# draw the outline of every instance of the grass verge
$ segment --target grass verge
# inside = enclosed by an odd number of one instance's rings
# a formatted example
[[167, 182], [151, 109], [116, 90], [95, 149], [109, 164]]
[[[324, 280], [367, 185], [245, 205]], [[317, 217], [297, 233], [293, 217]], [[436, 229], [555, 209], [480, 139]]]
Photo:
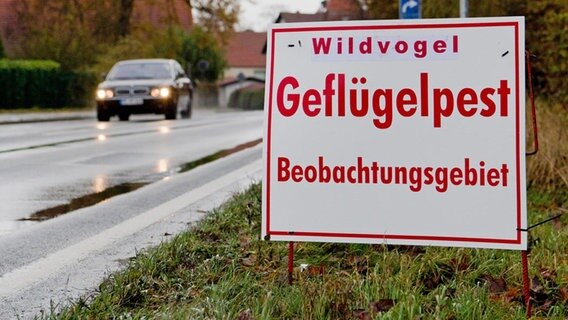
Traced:
[[[317, 319], [525, 319], [525, 312], [522, 302], [522, 282], [519, 252], [452, 248], [431, 248], [373, 245], [299, 243], [296, 248], [295, 283], [288, 286], [286, 270], [287, 243], [260, 241], [261, 187], [256, 183], [246, 192], [239, 194], [192, 229], [157, 248], [138, 254], [124, 271], [112, 275], [101, 284], [97, 294], [80, 300], [63, 310], [53, 310], [45, 319]], [[553, 223], [545, 224], [531, 231], [530, 271], [534, 312], [538, 317], [550, 319], [565, 319], [568, 308], [568, 214]], [[550, 197], [529, 191], [529, 219], [532, 224], [551, 215]]]

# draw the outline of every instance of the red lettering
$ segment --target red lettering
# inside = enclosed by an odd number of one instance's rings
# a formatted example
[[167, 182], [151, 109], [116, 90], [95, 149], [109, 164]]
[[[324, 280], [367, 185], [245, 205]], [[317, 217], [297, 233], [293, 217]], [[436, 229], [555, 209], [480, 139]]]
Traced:
[[486, 88], [481, 91], [480, 98], [482, 102], [487, 108], [485, 108], [480, 111], [480, 115], [484, 117], [490, 117], [494, 115], [496, 110], [496, 105], [494, 101], [492, 100], [490, 96], [494, 94], [496, 90], [492, 88]]
[[[390, 127], [392, 123], [392, 89], [388, 89], [384, 90], [382, 89], [378, 89], [373, 93], [372, 102], [373, 109], [376, 116], [384, 119], [374, 119], [373, 123], [377, 128], [382, 129], [386, 129]], [[381, 105], [381, 100], [385, 103]]]
[[506, 80], [501, 80], [500, 82], [500, 86], [497, 91], [500, 97], [500, 116], [504, 117], [508, 116], [508, 96], [511, 92], [510, 88], [508, 86], [508, 81]]
[[333, 88], [333, 82], [335, 78], [335, 74], [333, 73], [328, 73], [330, 74], [326, 75], [325, 82], [325, 89], [323, 90], [323, 94], [325, 97], [325, 115], [327, 116], [331, 116], [332, 114], [332, 98], [335, 93], [335, 91]]
[[291, 172], [292, 180], [295, 182], [300, 182], [302, 181], [303, 171], [301, 166], [297, 165], [292, 167]]
[[390, 45], [390, 41], [384, 41], [386, 42], [380, 41], [378, 41], [378, 44], [379, 50], [382, 54], [386, 54]]
[[355, 173], [357, 168], [354, 166], [349, 166], [347, 170], [347, 178], [349, 182], [350, 183], [354, 184], [358, 182], [357, 181]]
[[420, 76], [420, 83], [421, 105], [421, 116], [426, 117], [429, 115], [428, 106], [428, 73], [421, 73]]
[[398, 41], [395, 46], [395, 50], [400, 54], [406, 53], [408, 49], [408, 44], [404, 41]]
[[479, 184], [480, 186], [484, 186], [485, 184], [485, 170], [484, 165], [485, 167], [485, 163], [484, 161], [480, 161], [479, 178]]
[[448, 168], [444, 167], [438, 167], [435, 172], [436, 184], [437, 184], [435, 188], [438, 192], [443, 193], [447, 191], [448, 183], [448, 178], [447, 180], [448, 172]]
[[310, 183], [312, 183], [316, 181], [317, 176], [317, 172], [315, 167], [313, 166], [306, 166], [304, 173], [305, 180]]
[[320, 108], [318, 108], [310, 109], [311, 106], [317, 105], [321, 105], [321, 97], [318, 91], [314, 89], [311, 89], [307, 90], [303, 97], [302, 102], [304, 113], [309, 117], [313, 117], [317, 116], [320, 112]]
[[477, 171], [473, 168], [471, 168], [470, 164], [470, 160], [469, 158], [465, 158], [464, 164], [465, 168], [464, 170], [465, 176], [465, 185], [468, 186], [473, 186], [477, 184]]
[[322, 156], [318, 157], [319, 178], [319, 183], [329, 183], [331, 179], [331, 170], [328, 166], [324, 165]]
[[[449, 117], [453, 112], [453, 95], [450, 89], [445, 88], [443, 89], [436, 88], [434, 91], [433, 107], [434, 127], [438, 128], [441, 127], [441, 117]], [[442, 98], [445, 98], [445, 103], [444, 107], [442, 107]]]
[[458, 52], [458, 37], [459, 36], [455, 35], [453, 37], [453, 52], [456, 53]]
[[[400, 115], [404, 117], [412, 117], [416, 112], [417, 106], [417, 100], [416, 93], [412, 89], [408, 88], [402, 88], [397, 95], [397, 109]], [[405, 110], [406, 105], [413, 105], [414, 107]]]
[[290, 86], [294, 89], [299, 88], [299, 84], [295, 77], [290, 76], [286, 76], [280, 83], [277, 90], [277, 106], [279, 111], [283, 116], [288, 117], [293, 116], [296, 112], [299, 106], [299, 102], [300, 98], [299, 94], [289, 94], [285, 97], [287, 97], [287, 101], [293, 103], [287, 108], [284, 104], [284, 92], [286, 87]]
[[333, 40], [329, 37], [325, 38], [312, 38], [312, 42], [314, 53], [315, 54], [319, 54], [323, 51], [323, 54], [328, 54], [331, 46], [331, 40]]
[[457, 102], [457, 108], [461, 115], [465, 117], [471, 117], [475, 115], [478, 108], [472, 107], [468, 110], [466, 109], [467, 105], [477, 105], [478, 101], [476, 93], [474, 89], [470, 88], [464, 88], [458, 93]]
[[505, 187], [507, 186], [507, 177], [509, 170], [507, 164], [503, 164], [501, 170], [500, 169], [501, 175], [502, 186]]
[[489, 185], [494, 187], [499, 185], [499, 181], [500, 175], [499, 170], [494, 168], [492, 168], [487, 171], [487, 182]]
[[372, 39], [371, 37], [367, 37], [366, 40], [362, 41], [359, 46], [359, 50], [361, 54], [371, 54], [372, 52]]
[[434, 52], [439, 53], [444, 53], [446, 50], [446, 42], [442, 40], [438, 40], [434, 42], [433, 47]]
[[278, 84], [276, 91], [276, 108], [283, 117], [291, 117], [297, 114], [299, 107], [306, 117], [347, 117], [366, 118], [371, 110], [375, 116], [372, 120], [375, 127], [379, 129], [387, 129], [391, 127], [394, 120], [398, 116], [405, 118], [418, 116], [423, 117], [431, 117], [433, 128], [440, 128], [447, 117], [492, 117], [498, 112], [500, 117], [507, 117], [509, 106], [508, 102], [512, 91], [508, 84], [508, 80], [500, 80], [499, 87], [491, 87], [478, 89], [470, 87], [456, 88], [430, 87], [429, 73], [421, 72], [419, 78], [419, 88], [378, 88], [368, 85], [368, 79], [364, 76], [349, 76], [350, 82], [346, 83], [345, 79], [346, 75], [342, 73], [329, 73], [325, 76], [323, 87], [307, 88], [303, 92], [297, 89], [301, 87], [299, 81], [293, 76], [286, 76]]
[[289, 180], [290, 178], [289, 165], [290, 167], [290, 161], [288, 158], [282, 157], [278, 157], [278, 182], [285, 182]]
[[456, 185], [460, 185], [463, 181], [463, 173], [461, 169], [462, 168], [453, 168], [450, 172], [450, 179], [452, 184]]
[[333, 179], [335, 183], [345, 183], [345, 167], [343, 166], [337, 166], [333, 168]]
[[427, 42], [425, 41], [416, 41], [414, 44], [414, 56], [418, 58], [424, 58], [427, 54]]

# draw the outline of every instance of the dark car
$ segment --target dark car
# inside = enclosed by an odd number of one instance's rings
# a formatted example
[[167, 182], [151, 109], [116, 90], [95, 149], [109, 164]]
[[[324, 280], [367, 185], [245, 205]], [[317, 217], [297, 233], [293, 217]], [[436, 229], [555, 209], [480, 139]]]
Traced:
[[131, 114], [141, 114], [145, 113], [164, 114], [166, 119], [177, 119], [178, 110], [183, 118], [190, 118], [192, 113], [193, 86], [191, 81], [177, 61], [169, 59], [140, 59], [120, 61], [114, 65], [103, 82], [99, 84], [96, 92], [97, 114], [98, 121], [109, 121], [112, 116], [117, 115], [121, 121], [127, 121]]

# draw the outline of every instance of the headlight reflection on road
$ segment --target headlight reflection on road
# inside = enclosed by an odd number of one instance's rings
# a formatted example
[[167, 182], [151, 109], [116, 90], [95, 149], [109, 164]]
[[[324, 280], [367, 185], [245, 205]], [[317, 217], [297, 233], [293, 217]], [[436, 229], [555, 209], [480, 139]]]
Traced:
[[156, 171], [159, 173], [163, 173], [168, 171], [169, 169], [169, 163], [168, 159], [160, 159], [157, 164], [156, 167]]
[[98, 193], [103, 191], [108, 188], [108, 178], [107, 176], [103, 174], [98, 174], [93, 180], [92, 188], [93, 192]]
[[102, 141], [103, 141], [107, 140], [107, 136], [103, 134], [99, 134], [97, 137], [97, 140]]
[[168, 127], [162, 126], [160, 128], [159, 126], [159, 131], [160, 133], [164, 133], [165, 134], [170, 132], [172, 130]]
[[105, 123], [98, 123], [96, 127], [97, 127], [97, 129], [101, 130], [105, 130], [107, 128], [107, 124]]

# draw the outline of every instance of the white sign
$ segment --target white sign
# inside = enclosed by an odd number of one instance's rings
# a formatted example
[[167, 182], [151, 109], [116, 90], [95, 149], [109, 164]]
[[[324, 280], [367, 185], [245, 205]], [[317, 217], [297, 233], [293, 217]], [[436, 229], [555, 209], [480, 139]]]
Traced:
[[515, 249], [526, 249], [526, 229], [524, 19], [520, 17], [499, 18], [339, 22], [273, 25], [268, 31], [263, 200], [263, 238], [269, 240], [372, 243]]

